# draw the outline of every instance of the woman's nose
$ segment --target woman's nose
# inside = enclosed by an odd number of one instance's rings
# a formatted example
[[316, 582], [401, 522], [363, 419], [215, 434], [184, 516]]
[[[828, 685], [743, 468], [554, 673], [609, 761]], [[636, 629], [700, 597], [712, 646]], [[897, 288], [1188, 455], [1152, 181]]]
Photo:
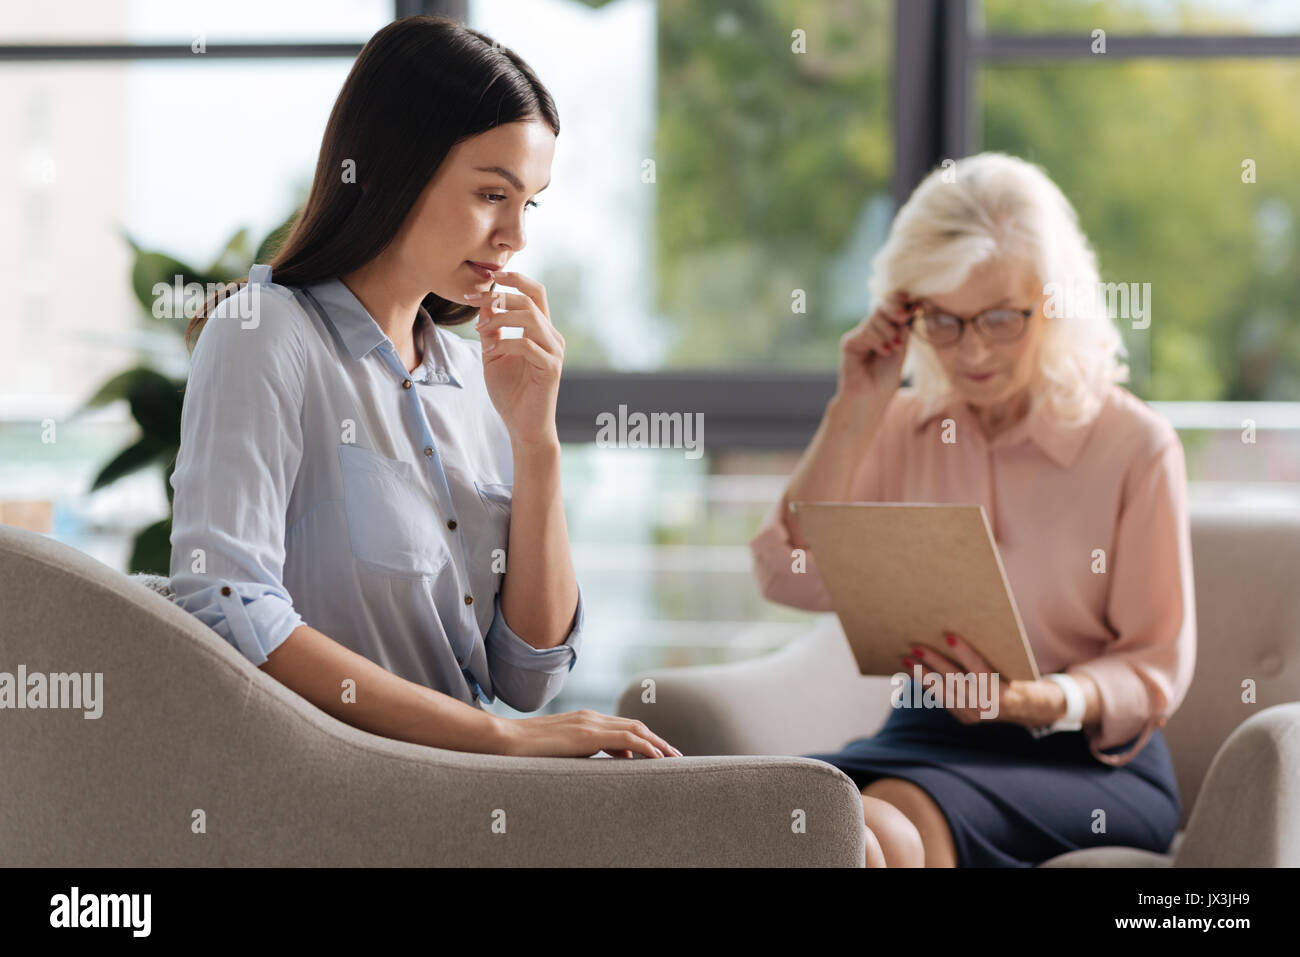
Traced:
[[959, 355], [967, 366], [973, 366], [990, 351], [973, 325], [967, 327], [958, 344]]
[[497, 232], [497, 245], [503, 245], [515, 254], [523, 250], [527, 243], [525, 226], [521, 212], [520, 219], [500, 228]]

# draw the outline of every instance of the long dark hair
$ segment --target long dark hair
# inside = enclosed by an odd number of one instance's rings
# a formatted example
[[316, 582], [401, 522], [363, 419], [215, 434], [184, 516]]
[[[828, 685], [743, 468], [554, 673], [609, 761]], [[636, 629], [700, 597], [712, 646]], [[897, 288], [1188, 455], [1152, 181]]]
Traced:
[[[540, 117], [558, 135], [559, 121], [552, 97], [522, 58], [482, 33], [445, 17], [411, 16], [392, 21], [364, 45], [342, 87], [328, 121], [309, 195], [287, 238], [270, 263], [274, 283], [301, 286], [346, 274], [368, 263], [390, 243], [418, 197], [457, 142], [508, 123]], [[477, 306], [451, 302], [431, 293], [421, 302], [435, 323], [455, 326], [477, 315]], [[185, 339], [189, 350], [218, 301], [246, 284], [246, 276], [211, 299], [187, 327]], [[352, 161], [356, 182], [345, 182], [345, 161]]]

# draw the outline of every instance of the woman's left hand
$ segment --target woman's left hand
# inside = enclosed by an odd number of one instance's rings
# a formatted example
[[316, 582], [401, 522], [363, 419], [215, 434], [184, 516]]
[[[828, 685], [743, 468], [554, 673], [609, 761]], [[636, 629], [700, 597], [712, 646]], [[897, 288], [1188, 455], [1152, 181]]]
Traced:
[[[498, 290], [466, 296], [467, 303], [480, 306], [480, 314], [476, 326], [481, 338], [484, 378], [490, 399], [505, 423], [512, 440], [532, 444], [559, 442], [556, 427], [556, 404], [566, 341], [550, 321], [545, 286], [519, 273], [504, 271], [495, 274], [496, 280], [520, 292], [508, 293]], [[500, 329], [507, 326], [522, 327], [524, 335], [517, 339], [500, 339]]]
[[944, 636], [947, 643], [943, 654], [925, 645], [915, 645], [912, 656], [902, 660], [910, 675], [916, 663], [921, 664], [923, 676], [932, 671], [942, 676], [949, 674], [975, 674], [977, 683], [981, 674], [988, 675], [985, 686], [997, 701], [989, 703], [997, 709], [995, 718], [982, 717], [980, 702], [967, 700], [967, 707], [955, 707], [956, 702], [945, 701], [945, 706], [962, 724], [973, 724], [983, 720], [1007, 721], [1031, 728], [1051, 724], [1065, 713], [1064, 693], [1055, 683], [1041, 680], [1006, 680], [993, 671], [983, 656], [961, 637], [948, 631]]

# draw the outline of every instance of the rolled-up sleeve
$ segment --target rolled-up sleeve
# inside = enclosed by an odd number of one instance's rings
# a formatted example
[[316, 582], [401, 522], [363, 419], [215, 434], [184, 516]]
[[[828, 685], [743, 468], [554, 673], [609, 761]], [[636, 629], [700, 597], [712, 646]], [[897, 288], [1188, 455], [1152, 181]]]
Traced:
[[494, 616], [485, 637], [485, 646], [494, 694], [517, 711], [530, 712], [542, 708], [557, 695], [576, 662], [585, 621], [585, 612], [581, 588], [579, 584], [577, 603], [571, 628], [563, 644], [543, 649], [535, 648], [516, 634], [505, 621], [498, 592], [494, 599]]
[[221, 580], [211, 585], [188, 593], [177, 601], [201, 621], [213, 629], [254, 664], [261, 665], [272, 651], [303, 621], [294, 609], [290, 597], [283, 589], [261, 584]]
[[[263, 287], [256, 294], [246, 290], [219, 305], [203, 328], [195, 348], [182, 411], [181, 440], [171, 484], [174, 491], [170, 575], [176, 603], [210, 627], [257, 666], [303, 622], [282, 582], [288, 501], [303, 454], [301, 411], [307, 360], [298, 310], [280, 292]], [[232, 308], [238, 295], [252, 305], [251, 314]]]
[[797, 550], [792, 542], [781, 512], [784, 496], [771, 511], [758, 532], [749, 542], [753, 571], [763, 597], [773, 602], [811, 611], [830, 611], [832, 606], [810, 549]]
[[[1067, 667], [1067, 673], [1083, 673], [1095, 680], [1101, 699], [1101, 722], [1087, 731], [1092, 754], [1107, 764], [1125, 764], [1139, 752], [1152, 732], [1164, 724], [1180, 705], [1190, 685], [1196, 659], [1196, 621], [1184, 454], [1176, 435], [1145, 467], [1139, 470], [1126, 490], [1110, 560], [1111, 575], [1107, 603], [1108, 621], [1116, 637], [1101, 656]], [[1120, 756], [1101, 753], [1137, 738], [1135, 744]]]

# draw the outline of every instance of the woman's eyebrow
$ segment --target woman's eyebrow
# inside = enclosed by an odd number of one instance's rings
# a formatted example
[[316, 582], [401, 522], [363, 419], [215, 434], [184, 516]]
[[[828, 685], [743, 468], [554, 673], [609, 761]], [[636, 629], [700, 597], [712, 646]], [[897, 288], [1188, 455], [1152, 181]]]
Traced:
[[[499, 175], [509, 182], [517, 191], [524, 192], [524, 186], [522, 182], [517, 176], [507, 169], [497, 166], [490, 167], [475, 167], [476, 171], [489, 172]], [[550, 186], [550, 180], [537, 192], [540, 193]]]

